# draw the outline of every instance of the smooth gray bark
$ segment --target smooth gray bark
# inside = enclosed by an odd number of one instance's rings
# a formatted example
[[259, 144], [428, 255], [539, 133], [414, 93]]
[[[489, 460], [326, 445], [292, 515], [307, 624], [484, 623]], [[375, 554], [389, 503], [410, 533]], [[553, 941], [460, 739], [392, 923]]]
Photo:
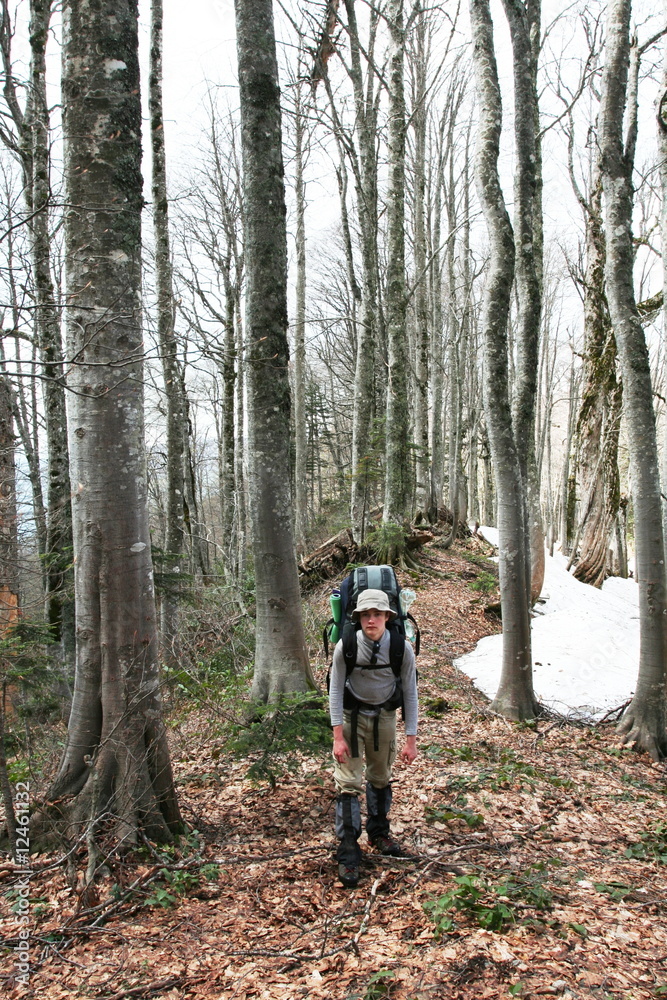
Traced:
[[426, 188], [426, 145], [428, 116], [427, 93], [427, 65], [430, 48], [427, 44], [427, 15], [420, 9], [415, 26], [414, 77], [413, 109], [411, 121], [414, 132], [414, 229], [415, 317], [414, 438], [415, 450], [415, 508], [418, 515], [427, 515], [431, 506], [430, 474], [431, 464], [429, 429], [429, 393], [431, 342], [432, 332], [429, 323], [425, 204]]
[[[607, 13], [606, 56], [602, 80], [599, 137], [601, 155], [606, 245], [606, 278], [608, 303], [623, 375], [624, 406], [627, 422], [635, 524], [636, 565], [639, 586], [640, 658], [636, 692], [618, 727], [625, 741], [659, 758], [667, 752], [665, 689], [666, 640], [665, 617], [667, 612], [664, 546], [657, 441], [648, 350], [635, 299], [633, 280], [634, 258], [632, 228], [633, 187], [632, 183], [637, 121], [635, 74], [629, 71], [632, 60], [638, 59], [637, 43], [630, 41], [631, 0], [611, 0]], [[624, 137], [624, 110], [627, 128]]]
[[[667, 41], [664, 46], [662, 81], [662, 93], [658, 104], [657, 123], [657, 135], [659, 155], [658, 159], [661, 193], [660, 224], [663, 272], [663, 306], [662, 333], [663, 351], [667, 352], [667, 253], [665, 249], [667, 245]], [[661, 480], [663, 497], [662, 502], [663, 537], [667, 547], [667, 419], [665, 419], [663, 427]], [[662, 7], [667, 17], [667, 2]]]
[[[378, 291], [378, 249], [377, 242], [378, 210], [376, 132], [377, 126], [377, 110], [373, 68], [370, 63], [365, 87], [361, 61], [362, 54], [354, 0], [344, 0], [350, 44], [350, 76], [353, 87], [356, 117], [355, 123], [359, 149], [357, 169], [355, 175], [358, 214], [361, 239], [362, 271], [362, 305], [358, 331], [354, 386], [352, 450], [351, 519], [355, 542], [364, 543], [370, 511], [372, 482], [374, 473], [371, 447], [374, 406], [375, 365], [381, 322]], [[378, 16], [374, 10], [370, 19], [370, 40], [366, 51], [370, 61], [373, 57], [373, 47]]]
[[166, 520], [165, 544], [162, 562], [165, 580], [160, 609], [160, 630], [164, 656], [169, 663], [178, 661], [179, 576], [182, 566], [184, 519], [184, 483], [183, 464], [185, 407], [182, 397], [183, 384], [178, 359], [178, 347], [175, 331], [175, 312], [169, 227], [169, 210], [167, 184], [162, 93], [162, 57], [163, 9], [162, 0], [152, 0], [149, 90], [149, 108], [151, 136], [153, 221], [155, 242], [155, 275], [157, 298], [157, 326], [163, 377], [163, 390], [166, 403], [166, 436], [167, 476], [165, 514]]
[[136, 0], [101, 0], [94, 7], [83, 0], [67, 0], [63, 8], [63, 122], [67, 194], [66, 235], [66, 311], [71, 398], [70, 447], [73, 477], [76, 614], [76, 678], [66, 749], [48, 798], [53, 801], [76, 795], [74, 817], [88, 820], [92, 801], [98, 813], [109, 809], [116, 820], [116, 833], [123, 842], [135, 842], [139, 828], [152, 838], [167, 839], [181, 828], [161, 707], [157, 658], [157, 634], [148, 517], [144, 435], [143, 350], [141, 319], [141, 211], [143, 203], [141, 165], [141, 117]]
[[519, 307], [516, 334], [517, 360], [513, 404], [513, 424], [515, 439], [519, 446], [519, 457], [525, 491], [529, 596], [532, 605], [541, 591], [544, 575], [544, 534], [542, 526], [535, 449], [535, 404], [537, 389], [542, 298], [543, 264], [542, 182], [537, 75], [540, 38], [540, 0], [503, 0], [512, 42], [514, 86], [514, 124], [516, 159], [514, 191], [514, 223], [516, 254], [516, 288]]
[[282, 160], [280, 98], [271, 0], [235, 0], [241, 109], [245, 238], [247, 274], [246, 310], [249, 422], [249, 496], [252, 520], [256, 594], [256, 649], [252, 698], [265, 702], [285, 692], [302, 691], [307, 688], [308, 656], [305, 641], [292, 526], [292, 500], [290, 488], [290, 392], [288, 366], [286, 281], [287, 277], [284, 173]]
[[296, 209], [296, 310], [294, 330], [294, 413], [295, 455], [295, 533], [298, 552], [305, 551], [306, 535], [308, 524], [307, 475], [307, 435], [305, 397], [306, 367], [305, 333], [306, 321], [306, 242], [305, 219], [306, 198], [304, 168], [308, 141], [306, 115], [302, 85], [297, 84], [295, 111], [295, 166], [296, 170], [295, 185]]
[[493, 27], [487, 0], [471, 0], [470, 7], [474, 46], [473, 55], [479, 111], [475, 180], [489, 235], [490, 255], [481, 319], [484, 341], [485, 380], [484, 385], [485, 410], [498, 499], [499, 562], [503, 635], [503, 659], [500, 685], [493, 704], [495, 710], [511, 719], [533, 718], [538, 708], [533, 692], [530, 620], [528, 607], [527, 534], [521, 464], [512, 424], [509, 393], [507, 330], [515, 257], [514, 238], [498, 176], [498, 159], [502, 120], [502, 105], [493, 42]]

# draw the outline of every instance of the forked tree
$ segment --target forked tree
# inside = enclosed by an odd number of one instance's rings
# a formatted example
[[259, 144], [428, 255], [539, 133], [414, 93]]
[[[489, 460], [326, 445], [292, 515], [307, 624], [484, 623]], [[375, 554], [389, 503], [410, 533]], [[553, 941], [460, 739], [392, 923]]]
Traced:
[[133, 843], [140, 829], [151, 838], [165, 840], [181, 828], [161, 707], [157, 659], [156, 622], [148, 519], [144, 435], [143, 355], [141, 304], [141, 213], [143, 201], [137, 0], [66, 0], [63, 6], [63, 124], [67, 199], [66, 228], [66, 311], [68, 356], [70, 360], [70, 450], [72, 462], [76, 615], [76, 677], [66, 748], [48, 798], [62, 802], [74, 796], [72, 815], [75, 821], [105, 812], [115, 818], [116, 833], [124, 843]]

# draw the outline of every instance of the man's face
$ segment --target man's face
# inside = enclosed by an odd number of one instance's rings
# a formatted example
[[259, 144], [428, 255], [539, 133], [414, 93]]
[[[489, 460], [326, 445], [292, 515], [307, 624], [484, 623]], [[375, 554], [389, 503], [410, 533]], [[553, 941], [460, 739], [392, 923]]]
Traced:
[[363, 633], [372, 641], [376, 641], [381, 637], [385, 630], [386, 624], [390, 616], [390, 612], [374, 609], [370, 609], [359, 613], [359, 619]]

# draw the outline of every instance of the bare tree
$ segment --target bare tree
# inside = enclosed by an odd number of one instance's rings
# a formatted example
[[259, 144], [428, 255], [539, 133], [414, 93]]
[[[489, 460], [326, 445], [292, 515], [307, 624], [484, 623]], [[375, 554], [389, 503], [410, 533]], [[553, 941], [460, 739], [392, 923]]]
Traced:
[[48, 463], [47, 471], [46, 536], [43, 556], [45, 573], [47, 616], [54, 639], [62, 644], [63, 655], [71, 662], [74, 656], [74, 610], [71, 592], [72, 526], [62, 343], [60, 321], [60, 306], [56, 298], [53, 276], [51, 219], [52, 209], [50, 158], [50, 126], [46, 84], [46, 54], [53, 0], [30, 0], [30, 78], [25, 108], [21, 109], [12, 62], [11, 42], [13, 30], [8, 3], [2, 0], [0, 34], [5, 79], [4, 95], [15, 130], [12, 134], [6, 124], [0, 129], [0, 138], [21, 162], [31, 253], [31, 267], [35, 298], [34, 327], [43, 367], [42, 380]]
[[524, 479], [512, 419], [508, 389], [507, 327], [515, 257], [514, 238], [499, 179], [497, 168], [502, 121], [502, 106], [493, 41], [493, 27], [487, 0], [471, 0], [470, 9], [474, 47], [473, 58], [477, 88], [479, 115], [475, 178], [489, 234], [490, 256], [481, 321], [485, 345], [485, 407], [498, 499], [498, 512], [501, 602], [503, 622], [503, 661], [500, 685], [492, 706], [502, 714], [517, 719], [534, 717], [538, 707], [533, 693], [531, 642], [528, 596], [529, 580]]
[[611, 0], [607, 11], [606, 52], [602, 83], [599, 135], [604, 203], [607, 297], [623, 375], [624, 406], [627, 420], [635, 523], [636, 562], [639, 587], [640, 635], [640, 662], [636, 692], [618, 727], [626, 741], [658, 758], [667, 752], [665, 689], [666, 635], [664, 626], [667, 603], [658, 453], [650, 367], [645, 337], [636, 304], [633, 283], [634, 258], [632, 232], [633, 170], [637, 133], [637, 91], [640, 51], [636, 38], [630, 39], [631, 0]]
[[184, 448], [186, 436], [182, 375], [178, 360], [178, 344], [175, 333], [175, 308], [169, 228], [169, 207], [167, 185], [162, 98], [162, 47], [163, 7], [162, 0], [152, 0], [149, 90], [149, 106], [151, 135], [153, 219], [155, 242], [155, 268], [157, 299], [157, 323], [166, 405], [166, 461], [167, 469], [165, 550], [163, 556], [163, 566], [169, 581], [165, 587], [161, 602], [161, 631], [165, 654], [168, 660], [177, 658], [178, 612], [179, 591], [178, 578], [181, 571], [184, 523]]
[[309, 667], [303, 624], [292, 527], [292, 500], [290, 488], [290, 398], [287, 337], [285, 194], [281, 139], [280, 98], [271, 0], [235, 0], [241, 106], [245, 235], [248, 281], [246, 301], [246, 323], [248, 362], [250, 488], [256, 592], [256, 649], [252, 697], [264, 702], [285, 692], [306, 690]]
[[[388, 78], [389, 94], [389, 182], [387, 196], [388, 233], [387, 238], [387, 283], [386, 310], [388, 347], [386, 433], [386, 471], [384, 517], [385, 522], [401, 523], [409, 515], [412, 496], [408, 387], [408, 364], [406, 318], [405, 235], [405, 149], [406, 135], [404, 81], [405, 30], [402, 0], [389, 0], [387, 14], [391, 43]], [[391, 555], [390, 562], [401, 554], [400, 547]]]

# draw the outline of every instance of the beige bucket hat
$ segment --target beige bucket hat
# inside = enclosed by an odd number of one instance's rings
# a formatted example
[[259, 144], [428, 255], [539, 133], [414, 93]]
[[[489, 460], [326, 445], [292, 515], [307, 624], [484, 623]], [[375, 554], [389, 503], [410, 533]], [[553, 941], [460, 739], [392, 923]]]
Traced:
[[396, 613], [391, 608], [387, 596], [383, 591], [374, 589], [368, 589], [363, 591], [358, 595], [357, 604], [351, 616], [354, 621], [357, 621], [361, 612], [373, 609], [375, 610], [389, 612], [390, 616], [390, 620], [397, 617]]

